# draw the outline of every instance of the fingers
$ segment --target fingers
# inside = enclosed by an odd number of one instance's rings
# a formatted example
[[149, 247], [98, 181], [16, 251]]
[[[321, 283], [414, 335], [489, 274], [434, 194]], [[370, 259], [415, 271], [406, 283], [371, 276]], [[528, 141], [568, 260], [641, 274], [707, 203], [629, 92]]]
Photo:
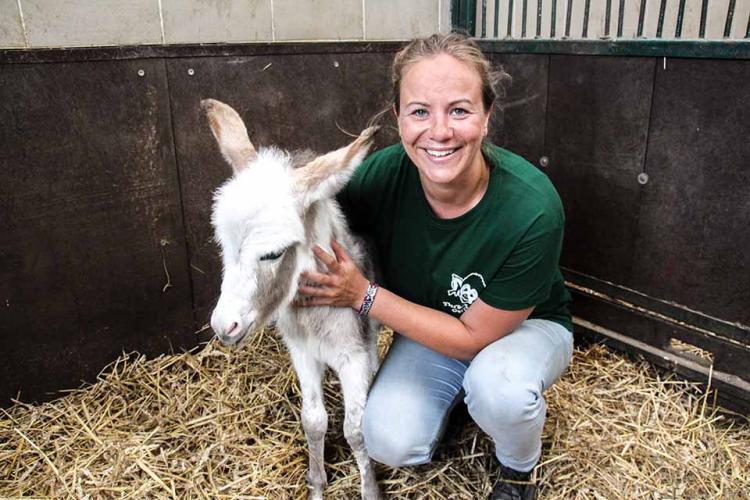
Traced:
[[332, 256], [318, 245], [313, 246], [313, 252], [317, 258], [327, 266], [330, 270], [336, 270], [340, 264], [348, 263], [351, 259], [345, 249], [334, 238], [331, 242], [331, 247], [335, 255]]
[[337, 282], [336, 278], [332, 275], [315, 271], [305, 271], [300, 275], [305, 279], [311, 281], [319, 285], [326, 286], [335, 286]]
[[312, 250], [315, 256], [322, 262], [326, 265], [329, 270], [336, 271], [338, 268], [339, 262], [335, 256], [331, 255], [324, 250], [318, 245], [314, 245]]
[[308, 307], [331, 306], [335, 306], [338, 304], [333, 299], [322, 297], [306, 297], [303, 299], [299, 299], [294, 301], [294, 305], [297, 307]]
[[316, 244], [312, 249], [315, 257], [326, 266], [328, 272], [308, 271], [302, 273], [303, 281], [299, 284], [298, 291], [299, 297], [295, 304], [302, 306], [329, 306], [350, 307], [354, 300], [353, 295], [360, 296], [359, 292], [352, 292], [352, 286], [360, 272], [345, 250], [337, 241], [333, 240], [331, 243], [332, 255]]
[[344, 263], [349, 261], [350, 259], [346, 251], [343, 246], [341, 246], [335, 239], [331, 241], [331, 246], [337, 261], [340, 263]]
[[319, 306], [336, 305], [338, 295], [336, 291], [335, 285], [337, 281], [335, 277], [331, 275], [314, 271], [306, 271], [302, 273], [302, 278], [311, 283], [307, 284], [303, 282], [299, 284], [297, 290], [298, 294], [294, 304], [299, 307], [312, 307]]
[[328, 288], [315, 287], [304, 285], [300, 285], [298, 288], [298, 293], [308, 297], [320, 297], [331, 298], [337, 296], [336, 291]]

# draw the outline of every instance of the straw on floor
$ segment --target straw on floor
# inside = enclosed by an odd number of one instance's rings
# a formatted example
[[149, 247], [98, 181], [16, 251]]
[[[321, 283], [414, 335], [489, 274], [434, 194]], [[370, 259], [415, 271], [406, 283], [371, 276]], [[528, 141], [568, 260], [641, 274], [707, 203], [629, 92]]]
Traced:
[[[241, 349], [226, 349], [213, 342], [191, 352], [148, 360], [138, 354], [124, 355], [103, 372], [96, 384], [70, 392], [53, 402], [35, 406], [19, 403], [0, 413], [0, 497], [71, 498], [305, 498], [306, 446], [299, 418], [300, 395], [286, 352], [272, 332], [263, 331]], [[750, 422], [745, 418], [731, 418], [713, 407], [711, 395], [704, 395], [693, 385], [669, 376], [661, 376], [644, 362], [633, 362], [596, 345], [576, 351], [569, 371], [546, 395], [549, 407], [542, 461], [533, 473], [542, 498], [750, 498]], [[454, 420], [432, 464], [413, 468], [377, 468], [380, 487], [387, 498], [485, 498], [491, 490], [494, 471], [491, 443], [468, 418]], [[334, 376], [325, 385], [330, 417], [326, 456], [329, 484], [327, 498], [358, 498], [359, 479], [356, 466], [341, 432], [343, 413]]]

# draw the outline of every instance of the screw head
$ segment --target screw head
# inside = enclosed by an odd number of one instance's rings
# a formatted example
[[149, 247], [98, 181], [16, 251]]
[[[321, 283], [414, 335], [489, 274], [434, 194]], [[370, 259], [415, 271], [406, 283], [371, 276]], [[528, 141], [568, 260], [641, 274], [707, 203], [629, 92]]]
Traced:
[[341, 65], [340, 64], [338, 61], [334, 61], [333, 63], [333, 67], [337, 68]]
[[549, 164], [549, 158], [546, 156], [541, 156], [539, 160], [539, 165], [544, 168], [546, 168]]
[[139, 69], [137, 72], [138, 76], [141, 77], [145, 76], [145, 71], [143, 69]]
[[648, 174], [644, 172], [645, 173], [639, 173], [637, 177], [637, 180], [640, 185], [644, 185], [648, 183], [649, 179], [649, 178]]
[[187, 71], [187, 72], [189, 76], [193, 76], [195, 74], [195, 70], [193, 68], [189, 68]]

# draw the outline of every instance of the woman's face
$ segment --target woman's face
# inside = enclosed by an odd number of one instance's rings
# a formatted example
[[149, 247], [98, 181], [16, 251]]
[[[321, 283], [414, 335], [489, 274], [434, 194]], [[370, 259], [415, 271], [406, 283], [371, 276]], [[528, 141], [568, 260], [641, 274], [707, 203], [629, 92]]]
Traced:
[[408, 155], [418, 169], [423, 181], [441, 187], [461, 186], [463, 180], [469, 180], [482, 172], [483, 164], [481, 149], [482, 138], [486, 135], [490, 112], [483, 107], [481, 77], [469, 66], [447, 54], [440, 54], [407, 66], [402, 77], [400, 92], [400, 111], [398, 117], [399, 131], [403, 145]]

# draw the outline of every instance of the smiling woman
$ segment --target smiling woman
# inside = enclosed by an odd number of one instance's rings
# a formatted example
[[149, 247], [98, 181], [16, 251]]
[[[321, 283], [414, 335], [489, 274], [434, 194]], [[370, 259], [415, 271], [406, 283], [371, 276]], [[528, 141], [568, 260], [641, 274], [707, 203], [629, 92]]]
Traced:
[[485, 142], [489, 119], [505, 73], [494, 70], [473, 41], [456, 33], [412, 41], [396, 55], [393, 67], [393, 108], [398, 121], [401, 142], [373, 154], [360, 165], [339, 198], [354, 230], [367, 234], [374, 241], [383, 273], [382, 287], [368, 281], [340, 246], [332, 244], [335, 256], [318, 249], [315, 254], [328, 270], [304, 275], [318, 286], [301, 286], [299, 292], [311, 297], [304, 304], [350, 307], [392, 328], [397, 334], [370, 391], [362, 423], [369, 456], [392, 467], [430, 462], [451, 410], [463, 398], [473, 419], [495, 442], [500, 474], [492, 498], [509, 499], [533, 497], [535, 489], [528, 479], [541, 454], [541, 434], [547, 407], [542, 393], [565, 371], [572, 354], [572, 325], [568, 306], [570, 299], [558, 267], [565, 218], [560, 199], [548, 178], [523, 158]]
[[450, 55], [439, 54], [433, 57], [421, 60], [406, 69], [401, 85], [401, 105], [398, 115], [399, 132], [405, 149], [417, 168], [425, 195], [433, 211], [442, 218], [453, 218], [463, 214], [475, 206], [483, 196], [488, 184], [489, 171], [481, 151], [482, 141], [486, 135], [491, 109], [485, 109], [481, 94], [481, 79], [473, 69]]

